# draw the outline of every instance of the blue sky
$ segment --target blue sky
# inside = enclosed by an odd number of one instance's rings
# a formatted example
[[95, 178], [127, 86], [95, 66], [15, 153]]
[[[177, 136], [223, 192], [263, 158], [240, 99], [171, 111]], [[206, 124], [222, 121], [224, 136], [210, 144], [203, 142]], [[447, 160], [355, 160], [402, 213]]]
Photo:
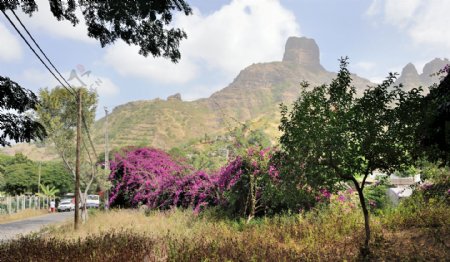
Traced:
[[[88, 38], [83, 23], [74, 28], [67, 22], [59, 22], [50, 14], [47, 0], [37, 0], [40, 11], [31, 17], [21, 14], [22, 21], [27, 25], [38, 42], [59, 69], [68, 78], [72, 69], [76, 69], [84, 83], [97, 87], [99, 95], [99, 117], [103, 116], [103, 106], [111, 108], [130, 101], [164, 98], [175, 93], [181, 93], [184, 100], [192, 100], [208, 96], [230, 84], [240, 71], [253, 63], [277, 61], [281, 60], [286, 39], [290, 36], [304, 36], [315, 39], [321, 50], [321, 63], [327, 70], [336, 71], [338, 67], [338, 57], [350, 56], [351, 71], [373, 81], [379, 81], [392, 71], [399, 72], [408, 62], [412, 62], [420, 73], [424, 64], [436, 57], [450, 59], [450, 17], [447, 13], [450, 8], [450, 1], [446, 0], [227, 0], [187, 0], [194, 9], [194, 16], [175, 15], [174, 25], [184, 28], [189, 37], [181, 43], [182, 60], [177, 64], [171, 64], [168, 60], [142, 57], [137, 54], [137, 48], [119, 41], [102, 49], [96, 40]], [[23, 86], [37, 92], [39, 88], [56, 86], [56, 82], [35, 57], [2, 15], [0, 15], [0, 75], [10, 77]], [[80, 75], [83, 71], [92, 71], [90, 77]]]

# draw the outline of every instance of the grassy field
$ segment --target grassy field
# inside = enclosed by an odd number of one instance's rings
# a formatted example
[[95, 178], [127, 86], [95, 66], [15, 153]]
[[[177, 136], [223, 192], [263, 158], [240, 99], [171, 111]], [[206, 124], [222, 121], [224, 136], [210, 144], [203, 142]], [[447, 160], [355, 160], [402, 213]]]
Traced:
[[[127, 261], [354, 261], [361, 260], [359, 248], [364, 237], [362, 216], [359, 209], [348, 209], [337, 206], [321, 207], [305, 214], [284, 215], [268, 218], [257, 218], [247, 224], [244, 220], [223, 219], [214, 209], [195, 216], [191, 210], [173, 210], [165, 212], [146, 212], [135, 210], [114, 210], [107, 212], [95, 212], [91, 214], [90, 219], [80, 230], [74, 232], [72, 224], [46, 228], [41, 235], [28, 237], [6, 243], [0, 244], [0, 261]], [[403, 209], [387, 211], [371, 218], [372, 236], [370, 260], [391, 261], [415, 261], [446, 260], [450, 259], [449, 245], [450, 241], [450, 213], [447, 205], [429, 205], [429, 207], [415, 211]]]

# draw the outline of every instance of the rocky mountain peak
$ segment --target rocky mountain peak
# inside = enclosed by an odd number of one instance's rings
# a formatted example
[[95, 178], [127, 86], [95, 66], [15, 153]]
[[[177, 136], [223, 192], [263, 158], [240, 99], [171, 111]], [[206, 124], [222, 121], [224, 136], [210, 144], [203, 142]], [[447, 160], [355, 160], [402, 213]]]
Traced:
[[444, 59], [436, 58], [424, 65], [423, 72], [421, 78], [424, 83], [428, 85], [439, 81], [437, 76], [430, 76], [436, 73], [441, 69], [445, 67], [445, 65], [450, 64], [450, 61], [446, 58]]
[[310, 39], [305, 37], [289, 37], [286, 43], [285, 48], [285, 52], [283, 58], [283, 62], [295, 63], [306, 67], [312, 69], [320, 69], [324, 70], [320, 63], [320, 53], [319, 48], [314, 39]]
[[396, 84], [400, 84], [401, 83], [407, 86], [413, 87], [417, 87], [421, 85], [422, 85], [418, 72], [416, 68], [412, 63], [408, 63], [403, 69], [399, 78], [397, 79]]
[[403, 69], [401, 75], [409, 76], [410, 75], [417, 75], [418, 77], [418, 72], [414, 65], [412, 63], [408, 63]]

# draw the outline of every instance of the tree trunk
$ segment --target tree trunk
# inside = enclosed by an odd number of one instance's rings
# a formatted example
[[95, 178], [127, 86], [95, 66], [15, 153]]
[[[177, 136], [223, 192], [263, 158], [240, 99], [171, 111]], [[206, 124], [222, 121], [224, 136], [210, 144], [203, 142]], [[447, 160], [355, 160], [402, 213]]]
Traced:
[[361, 251], [362, 251], [362, 255], [365, 256], [369, 254], [369, 249], [370, 233], [369, 214], [366, 204], [363, 192], [363, 189], [360, 187], [358, 182], [357, 182], [355, 178], [353, 181], [357, 190], [360, 202], [364, 216], [365, 226], [365, 232], [366, 236], [364, 244], [364, 246]]
[[249, 211], [248, 216], [247, 223], [249, 223], [251, 219], [255, 216], [256, 202], [256, 185], [255, 178], [253, 174], [250, 174], [249, 181]]

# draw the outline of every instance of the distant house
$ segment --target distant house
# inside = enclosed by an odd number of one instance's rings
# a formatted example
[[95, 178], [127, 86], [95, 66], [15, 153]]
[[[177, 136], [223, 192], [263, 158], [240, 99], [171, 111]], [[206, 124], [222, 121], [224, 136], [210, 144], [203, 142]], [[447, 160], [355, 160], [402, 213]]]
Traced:
[[390, 184], [397, 187], [401, 187], [410, 186], [421, 182], [421, 178], [420, 174], [418, 174], [413, 177], [400, 177], [393, 175], [392, 174], [389, 178]]
[[391, 175], [389, 179], [390, 183], [393, 187], [388, 189], [387, 194], [389, 198], [394, 205], [398, 205], [401, 199], [411, 196], [413, 192], [413, 188], [412, 186], [420, 183], [421, 182], [421, 178], [420, 174], [418, 174], [413, 177], [400, 177], [393, 175]]
[[398, 205], [401, 199], [406, 198], [411, 196], [413, 191], [411, 187], [409, 186], [407, 187], [402, 187], [388, 188], [387, 193], [388, 197], [390, 200], [394, 205]]

